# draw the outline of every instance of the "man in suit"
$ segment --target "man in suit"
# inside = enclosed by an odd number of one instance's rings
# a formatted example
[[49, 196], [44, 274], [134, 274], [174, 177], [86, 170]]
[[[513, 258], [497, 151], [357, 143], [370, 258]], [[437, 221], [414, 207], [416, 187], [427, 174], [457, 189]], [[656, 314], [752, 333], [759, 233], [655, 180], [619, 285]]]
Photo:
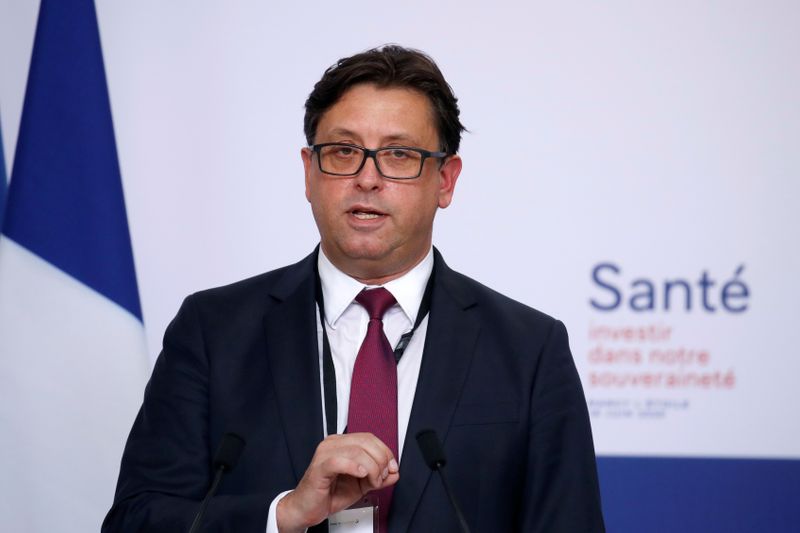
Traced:
[[336, 519], [350, 506], [375, 507], [376, 527], [381, 531], [459, 531], [441, 482], [431, 475], [413, 439], [419, 430], [434, 429], [441, 438], [448, 457], [447, 472], [472, 531], [599, 532], [603, 527], [592, 439], [585, 402], [562, 323], [499, 294], [448, 268], [431, 243], [434, 214], [450, 204], [462, 163], [457, 153], [462, 130], [456, 98], [432, 59], [417, 51], [389, 45], [344, 59], [326, 71], [306, 102], [305, 130], [309, 146], [302, 150], [307, 197], [320, 233], [320, 247], [302, 262], [242, 282], [189, 296], [167, 330], [160, 355], [124, 453], [115, 502], [104, 523], [104, 531], [186, 531], [212, 478], [211, 457], [224, 432], [235, 431], [248, 442], [237, 467], [225, 477], [205, 516], [206, 531], [301, 531]]

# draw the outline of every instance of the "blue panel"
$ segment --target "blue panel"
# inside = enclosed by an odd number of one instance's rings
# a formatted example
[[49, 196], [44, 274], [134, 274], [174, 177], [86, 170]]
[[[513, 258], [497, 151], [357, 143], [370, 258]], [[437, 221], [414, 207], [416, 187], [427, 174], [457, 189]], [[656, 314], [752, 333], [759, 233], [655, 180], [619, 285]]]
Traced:
[[606, 525], [609, 533], [800, 533], [800, 460], [764, 460], [742, 459], [598, 457], [598, 464]]
[[2, 231], [10, 238], [125, 308], [141, 320], [141, 314], [102, 55], [93, 0], [43, 0], [41, 4], [6, 209], [6, 219]]

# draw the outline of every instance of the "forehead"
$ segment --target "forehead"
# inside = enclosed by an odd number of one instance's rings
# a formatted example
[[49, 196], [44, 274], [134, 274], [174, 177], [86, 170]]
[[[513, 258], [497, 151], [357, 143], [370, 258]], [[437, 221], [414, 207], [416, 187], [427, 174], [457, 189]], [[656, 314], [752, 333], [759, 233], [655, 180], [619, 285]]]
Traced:
[[417, 90], [398, 87], [381, 87], [371, 84], [360, 84], [350, 88], [322, 115], [317, 128], [315, 142], [348, 141], [371, 146], [392, 140], [412, 142], [416, 145], [437, 150], [438, 139], [432, 106], [427, 96]]

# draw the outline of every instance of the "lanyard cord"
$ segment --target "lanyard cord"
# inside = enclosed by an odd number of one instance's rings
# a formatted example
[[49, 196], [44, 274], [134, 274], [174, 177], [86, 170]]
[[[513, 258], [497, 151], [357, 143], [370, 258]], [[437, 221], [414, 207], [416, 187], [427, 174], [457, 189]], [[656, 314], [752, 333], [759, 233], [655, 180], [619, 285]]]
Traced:
[[[323, 359], [322, 364], [324, 398], [326, 422], [326, 435], [337, 434], [337, 412], [336, 379], [331, 350], [326, 328], [323, 295], [319, 273], [315, 264], [315, 299], [318, 307], [323, 339]], [[412, 329], [402, 335], [394, 349], [395, 362], [398, 363], [417, 329], [430, 310], [433, 281], [433, 273], [431, 273], [418, 311], [416, 321]]]

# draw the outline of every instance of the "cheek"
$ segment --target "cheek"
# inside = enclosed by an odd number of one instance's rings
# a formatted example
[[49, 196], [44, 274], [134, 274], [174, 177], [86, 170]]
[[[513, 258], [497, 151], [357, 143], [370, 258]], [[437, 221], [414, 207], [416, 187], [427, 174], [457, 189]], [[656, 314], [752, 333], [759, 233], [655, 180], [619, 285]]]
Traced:
[[315, 183], [311, 181], [306, 181], [306, 197], [311, 205], [312, 213], [319, 224], [320, 220], [324, 216], [325, 210], [323, 202], [325, 196], [318, 183]]
[[332, 183], [324, 183], [317, 182], [311, 184], [308, 194], [311, 203], [315, 218], [332, 222], [341, 210], [340, 206], [342, 203], [341, 199], [342, 195], [341, 188]]
[[416, 232], [422, 231], [427, 232], [431, 226], [436, 212], [438, 199], [436, 195], [428, 192], [424, 194], [415, 196], [414, 200], [407, 203], [404, 210], [408, 223], [415, 228]]

